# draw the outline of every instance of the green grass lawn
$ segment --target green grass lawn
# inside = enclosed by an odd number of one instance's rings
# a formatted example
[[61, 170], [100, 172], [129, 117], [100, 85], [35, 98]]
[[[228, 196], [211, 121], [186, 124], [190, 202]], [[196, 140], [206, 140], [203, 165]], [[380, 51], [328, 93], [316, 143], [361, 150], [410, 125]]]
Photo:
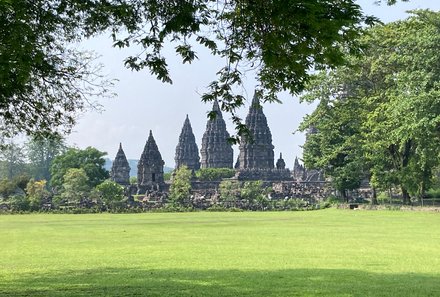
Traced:
[[385, 211], [354, 211], [330, 209], [310, 212], [179, 213], [60, 215], [53, 214], [19, 215], [0, 216], [0, 296], [440, 296], [440, 213]]

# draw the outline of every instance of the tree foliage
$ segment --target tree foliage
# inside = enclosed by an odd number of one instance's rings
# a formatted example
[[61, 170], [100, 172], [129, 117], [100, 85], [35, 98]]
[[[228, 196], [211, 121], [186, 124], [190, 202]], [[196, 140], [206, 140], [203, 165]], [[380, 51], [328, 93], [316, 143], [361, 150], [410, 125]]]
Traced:
[[180, 166], [175, 172], [173, 176], [172, 183], [170, 189], [170, 198], [172, 202], [177, 205], [186, 206], [191, 194], [191, 181], [192, 175], [191, 171], [185, 166]]
[[46, 188], [46, 180], [38, 180], [30, 179], [26, 187], [26, 191], [27, 197], [29, 201], [29, 205], [31, 210], [39, 210], [41, 207], [44, 200], [45, 199], [49, 196], [49, 192]]
[[9, 140], [9, 141], [0, 147], [0, 175], [4, 178], [11, 180], [16, 177], [22, 175], [28, 174], [28, 168], [26, 165], [26, 158], [25, 151], [22, 145], [19, 144], [12, 139]]
[[83, 199], [87, 197], [91, 190], [88, 181], [88, 177], [84, 169], [80, 168], [69, 168], [63, 177], [64, 181], [62, 187], [61, 198], [65, 199], [71, 203], [80, 203]]
[[235, 202], [240, 195], [240, 184], [238, 181], [228, 180], [222, 180], [219, 186], [219, 189], [220, 199], [225, 202]]
[[219, 180], [223, 178], [230, 178], [234, 176], [235, 174], [235, 170], [231, 168], [203, 168], [199, 170], [195, 172], [195, 174], [198, 179], [204, 181], [210, 181]]
[[64, 152], [67, 148], [65, 144], [64, 139], [58, 134], [53, 134], [45, 137], [38, 135], [33, 135], [26, 145], [27, 156], [29, 160], [32, 173], [33, 177], [38, 180], [44, 180], [49, 181], [51, 177], [50, 172], [50, 167], [54, 158]]
[[85, 36], [100, 32], [104, 27], [98, 28], [91, 19], [99, 20], [105, 9], [104, 2], [99, 5], [93, 1], [65, 0], [48, 1], [40, 0], [33, 1], [23, 0], [6, 1], [2, 0], [0, 4], [0, 129], [2, 135], [10, 136], [17, 133], [24, 132], [31, 134], [47, 134], [58, 130], [69, 131], [75, 121], [76, 115], [87, 107], [94, 106], [91, 101], [92, 94], [101, 96], [106, 94], [111, 83], [99, 74], [99, 65], [92, 63], [94, 57], [89, 53], [79, 51], [74, 44]]
[[96, 189], [99, 193], [100, 197], [104, 203], [111, 206], [113, 203], [122, 201], [124, 196], [124, 187], [110, 180], [106, 180], [100, 184], [96, 186]]
[[0, 5], [0, 114], [3, 133], [8, 134], [23, 131], [29, 133], [53, 132], [63, 126], [68, 131], [74, 123], [76, 114], [91, 105], [89, 99], [91, 95], [101, 95], [107, 93], [109, 84], [96, 70], [90, 54], [78, 51], [73, 43], [103, 32], [111, 32], [114, 47], [133, 47], [138, 49], [138, 53], [125, 59], [124, 64], [132, 70], [147, 69], [162, 82], [172, 82], [163, 48], [165, 44], [172, 44], [184, 63], [190, 63], [197, 58], [195, 43], [205, 47], [225, 61], [225, 65], [217, 73], [217, 79], [209, 84], [207, 93], [202, 96], [204, 101], [219, 99], [222, 110], [230, 112], [240, 132], [244, 127], [235, 112], [236, 108], [244, 104], [245, 98], [236, 90], [242, 85], [245, 74], [253, 70], [259, 83], [258, 88], [264, 99], [271, 101], [277, 100], [276, 93], [285, 90], [295, 95], [302, 90], [309, 77], [308, 70], [335, 66], [343, 63], [343, 49], [357, 50], [358, 46], [355, 41], [363, 24], [373, 22], [374, 18], [363, 15], [359, 5], [353, 0], [315, 0], [309, 1], [287, 0], [237, 0], [233, 1], [201, 0], [130, 0], [106, 1], [77, 0], [29, 1], [23, 0], [9, 1], [1, 0]]
[[104, 168], [105, 160], [103, 157], [107, 154], [92, 147], [88, 147], [82, 150], [81, 149], [71, 148], [64, 153], [56, 157], [53, 161], [50, 169], [51, 175], [51, 187], [61, 187], [64, 182], [64, 177], [68, 170], [72, 168], [79, 168], [83, 169], [87, 177], [87, 183], [90, 188], [95, 187], [109, 177], [109, 172]]
[[[369, 29], [360, 40], [363, 50], [362, 55], [347, 55], [348, 64], [333, 71], [319, 74], [310, 86], [306, 100], [319, 100], [319, 105], [315, 112], [304, 121], [303, 128], [314, 126], [318, 132], [314, 137], [313, 144], [305, 146], [306, 166], [322, 166], [328, 174], [332, 174], [331, 165], [352, 172], [348, 167], [357, 163], [353, 168], [368, 169], [372, 184], [379, 188], [387, 189], [393, 186], [401, 186], [404, 202], [408, 204], [409, 194], [420, 195], [429, 187], [433, 169], [439, 163], [440, 101], [440, 57], [438, 53], [440, 49], [440, 13], [427, 11], [415, 11], [409, 19], [388, 24]], [[340, 158], [344, 162], [334, 163]]]

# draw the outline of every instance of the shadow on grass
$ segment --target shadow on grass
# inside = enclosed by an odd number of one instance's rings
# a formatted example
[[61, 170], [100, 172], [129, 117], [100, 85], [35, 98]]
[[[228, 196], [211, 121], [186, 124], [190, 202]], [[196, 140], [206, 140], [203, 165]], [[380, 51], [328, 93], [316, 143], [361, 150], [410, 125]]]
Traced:
[[0, 282], [0, 296], [186, 296], [339, 296], [437, 296], [440, 292], [440, 284], [438, 275], [405, 274], [377, 274], [354, 270], [300, 269], [269, 271], [211, 270], [151, 270], [112, 268], [95, 270], [66, 271], [55, 274], [29, 275], [16, 279], [12, 282]]

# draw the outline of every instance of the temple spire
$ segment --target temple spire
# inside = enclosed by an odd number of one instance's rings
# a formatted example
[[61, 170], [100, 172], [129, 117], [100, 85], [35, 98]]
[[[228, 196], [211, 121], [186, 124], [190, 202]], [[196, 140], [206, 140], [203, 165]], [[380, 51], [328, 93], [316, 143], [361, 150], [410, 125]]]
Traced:
[[249, 109], [249, 112], [246, 118], [246, 125], [251, 133], [251, 138], [241, 137], [240, 146], [239, 165], [240, 169], [274, 169], [274, 147], [272, 144], [272, 136], [267, 121], [266, 117], [263, 112], [263, 110], [259, 102], [259, 93], [256, 91], [253, 98], [252, 103]]
[[192, 129], [190, 121], [188, 115], [187, 115], [180, 135], [178, 144], [176, 148], [175, 160], [175, 164], [176, 168], [178, 168], [183, 165], [185, 165], [192, 170], [196, 170], [200, 169], [200, 158], [198, 153], [198, 149]]
[[231, 144], [228, 142], [229, 134], [226, 129], [226, 125], [219, 107], [217, 100], [214, 100], [212, 111], [217, 113], [216, 117], [212, 119], [208, 119], [205, 132], [202, 139], [201, 156], [201, 168], [232, 168], [233, 160], [233, 150]]
[[124, 152], [122, 148], [122, 143], [120, 143], [118, 151], [114, 160], [112, 164], [111, 173], [110, 171], [111, 180], [117, 183], [122, 185], [127, 186], [129, 185], [130, 171], [130, 167], [128, 161]]
[[164, 183], [163, 170], [164, 162], [162, 158], [157, 145], [154, 138], [151, 129], [140, 159], [138, 165], [138, 193], [143, 194], [148, 190], [159, 190]]

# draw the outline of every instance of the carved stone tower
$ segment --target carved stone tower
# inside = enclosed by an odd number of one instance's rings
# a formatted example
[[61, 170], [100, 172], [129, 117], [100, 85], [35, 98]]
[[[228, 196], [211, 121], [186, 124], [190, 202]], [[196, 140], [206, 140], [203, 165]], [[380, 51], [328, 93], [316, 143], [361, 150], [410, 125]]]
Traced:
[[272, 144], [272, 138], [270, 130], [267, 123], [267, 120], [263, 112], [262, 107], [259, 102], [259, 99], [257, 93], [255, 93], [246, 119], [246, 125], [250, 131], [252, 139], [246, 139], [246, 137], [242, 137], [239, 148], [240, 152], [238, 161], [239, 169], [274, 169], [274, 147]]
[[138, 164], [138, 193], [144, 194], [148, 190], [160, 190], [160, 186], [164, 184], [164, 174], [163, 170], [164, 162], [159, 151], [151, 130], [150, 131], [149, 136], [145, 146]]
[[276, 163], [276, 168], [279, 169], [285, 169], [285, 162], [283, 158], [282, 157], [282, 153], [280, 153], [280, 156]]
[[216, 117], [213, 119], [209, 119], [206, 126], [206, 130], [202, 138], [201, 157], [201, 168], [232, 168], [233, 160], [233, 150], [231, 144], [228, 142], [229, 134], [226, 129], [226, 125], [217, 101], [214, 102], [212, 111], [216, 113]]
[[111, 180], [119, 184], [124, 186], [128, 186], [130, 184], [129, 180], [130, 176], [130, 167], [124, 152], [122, 148], [121, 142], [117, 153], [112, 165], [110, 176], [111, 176]]
[[175, 167], [178, 168], [182, 166], [182, 165], [186, 165], [190, 170], [196, 170], [200, 169], [200, 159], [198, 149], [189, 119], [187, 114], [180, 136], [178, 144], [176, 148], [175, 161]]

